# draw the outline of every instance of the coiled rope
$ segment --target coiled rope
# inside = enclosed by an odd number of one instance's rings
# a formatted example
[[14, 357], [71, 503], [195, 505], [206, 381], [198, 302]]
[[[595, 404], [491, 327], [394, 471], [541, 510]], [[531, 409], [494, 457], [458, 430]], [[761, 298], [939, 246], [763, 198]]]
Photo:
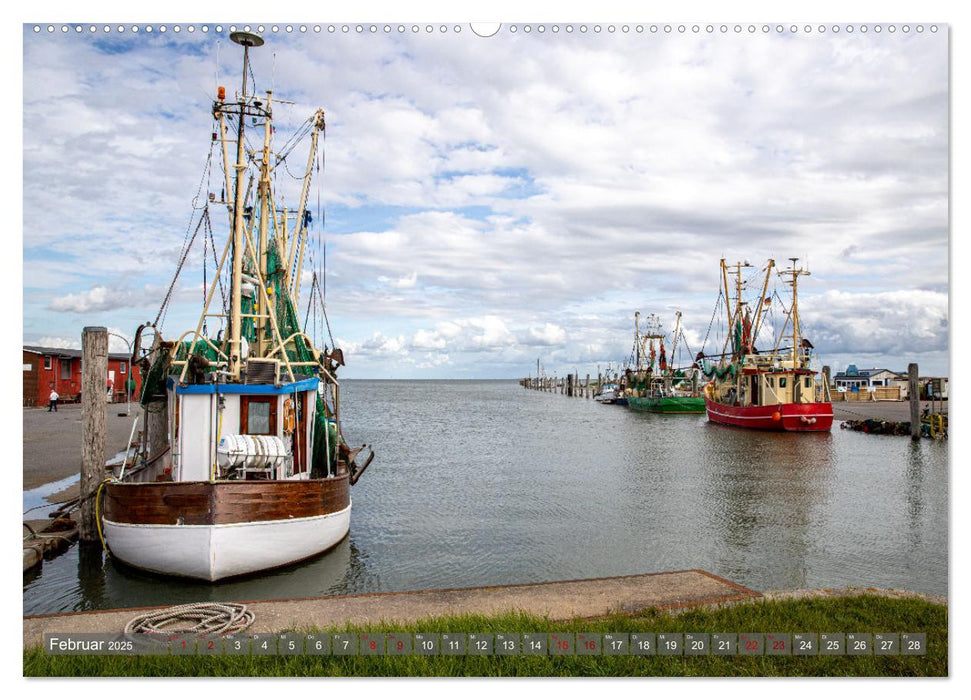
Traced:
[[124, 630], [124, 634], [139, 633], [170, 633], [231, 635], [242, 632], [253, 623], [255, 616], [245, 605], [236, 603], [225, 603], [206, 602], [181, 605], [140, 615], [129, 621]]

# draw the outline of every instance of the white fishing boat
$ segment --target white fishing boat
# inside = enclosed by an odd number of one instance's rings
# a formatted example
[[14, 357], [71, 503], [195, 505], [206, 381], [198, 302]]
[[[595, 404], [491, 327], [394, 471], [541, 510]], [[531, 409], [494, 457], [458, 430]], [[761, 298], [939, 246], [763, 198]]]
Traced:
[[621, 396], [619, 385], [613, 382], [609, 382], [603, 384], [598, 394], [594, 396], [594, 400], [601, 403], [610, 404], [616, 403]]
[[[224, 196], [210, 193], [197, 227], [211, 231], [210, 207], [228, 208], [229, 232], [197, 325], [173, 341], [163, 340], [157, 323], [142, 325], [136, 334], [135, 360], [142, 367], [145, 426], [139, 457], [123, 463], [101, 489], [100, 523], [110, 556], [131, 566], [161, 574], [214, 581], [290, 564], [328, 551], [348, 535], [351, 509], [350, 489], [373, 458], [347, 446], [342, 435], [337, 368], [345, 363], [342, 352], [334, 347], [319, 349], [300, 326], [297, 312], [304, 253], [308, 237], [307, 195], [321, 131], [325, 128], [323, 110], [317, 110], [297, 133], [309, 138], [310, 148], [297, 209], [281, 208], [275, 195], [273, 171], [284, 159], [273, 147], [273, 104], [280, 102], [269, 90], [263, 95], [248, 94], [249, 50], [264, 44], [261, 36], [237, 31], [230, 38], [243, 48], [242, 91], [231, 100], [220, 86], [212, 109], [214, 120], [212, 147], [222, 155]], [[247, 152], [245, 135], [247, 124], [262, 131], [260, 147]], [[310, 296], [325, 314], [315, 274]], [[156, 337], [144, 357], [138, 348], [149, 331]], [[235, 166], [230, 165], [229, 144], [236, 144]], [[221, 308], [216, 308], [217, 291], [227, 291]], [[216, 334], [207, 334], [208, 323], [223, 326]]]

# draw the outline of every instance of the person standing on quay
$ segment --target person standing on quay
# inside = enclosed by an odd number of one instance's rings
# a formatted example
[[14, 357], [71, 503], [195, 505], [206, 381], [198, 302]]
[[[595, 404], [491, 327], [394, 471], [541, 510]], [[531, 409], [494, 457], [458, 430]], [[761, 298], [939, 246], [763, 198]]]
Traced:
[[52, 411], [57, 412], [58, 408], [57, 407], [59, 396], [56, 391], [53, 387], [49, 396], [49, 407], [48, 412]]

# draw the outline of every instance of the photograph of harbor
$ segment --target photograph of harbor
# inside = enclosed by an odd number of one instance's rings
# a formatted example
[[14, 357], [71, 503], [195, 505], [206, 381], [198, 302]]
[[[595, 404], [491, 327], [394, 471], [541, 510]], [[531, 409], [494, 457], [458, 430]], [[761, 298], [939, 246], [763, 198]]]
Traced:
[[[458, 676], [948, 676], [949, 567], [949, 26], [942, 24], [294, 23], [23, 24], [23, 675]], [[157, 642], [150, 653], [82, 654], [87, 635]]]

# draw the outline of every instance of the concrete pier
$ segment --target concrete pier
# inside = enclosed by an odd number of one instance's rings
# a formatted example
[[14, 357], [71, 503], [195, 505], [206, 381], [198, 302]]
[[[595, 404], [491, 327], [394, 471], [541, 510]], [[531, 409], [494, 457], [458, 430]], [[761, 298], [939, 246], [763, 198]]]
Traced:
[[[760, 593], [701, 570], [683, 571], [543, 583], [325, 597], [270, 601], [246, 602], [255, 615], [255, 622], [245, 633], [279, 633], [289, 630], [397, 622], [414, 622], [438, 616], [470, 614], [487, 615], [508, 612], [521, 612], [557, 620], [603, 617], [612, 614], [633, 614], [647, 608], [677, 608], [759, 598]], [[43, 633], [120, 633], [130, 619], [141, 613], [170, 606], [23, 617], [23, 642], [25, 647], [43, 644]]]

